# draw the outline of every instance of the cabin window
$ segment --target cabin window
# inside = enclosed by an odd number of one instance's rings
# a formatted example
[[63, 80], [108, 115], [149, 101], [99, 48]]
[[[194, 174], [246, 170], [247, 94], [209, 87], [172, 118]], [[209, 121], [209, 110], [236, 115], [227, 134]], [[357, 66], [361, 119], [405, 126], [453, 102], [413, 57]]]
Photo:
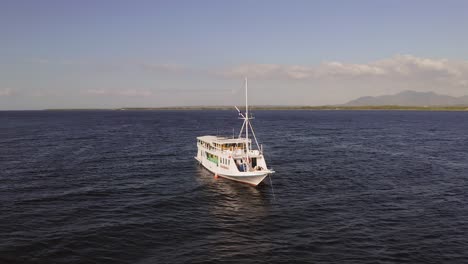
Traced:
[[207, 159], [212, 162], [217, 164], [218, 166], [218, 156], [214, 155], [210, 153], [206, 152]]

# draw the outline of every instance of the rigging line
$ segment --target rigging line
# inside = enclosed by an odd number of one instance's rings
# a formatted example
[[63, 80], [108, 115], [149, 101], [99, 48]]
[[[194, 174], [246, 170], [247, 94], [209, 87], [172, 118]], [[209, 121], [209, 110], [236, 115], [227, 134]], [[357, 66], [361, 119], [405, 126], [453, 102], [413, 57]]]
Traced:
[[250, 122], [249, 121], [249, 125], [253, 136], [254, 136], [255, 142], [257, 146], [257, 149], [260, 150], [260, 147], [258, 143], [257, 139], [252, 126]]

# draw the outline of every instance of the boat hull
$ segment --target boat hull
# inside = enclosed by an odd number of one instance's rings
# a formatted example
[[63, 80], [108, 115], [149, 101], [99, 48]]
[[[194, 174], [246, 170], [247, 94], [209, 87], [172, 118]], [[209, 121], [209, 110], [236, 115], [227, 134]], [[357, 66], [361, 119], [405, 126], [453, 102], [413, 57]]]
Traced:
[[[201, 162], [201, 160], [196, 157], [194, 158], [205, 168], [214, 174], [224, 178], [239, 182], [245, 183], [256, 186], [262, 182], [268, 175], [270, 171], [261, 171], [243, 172], [239, 172], [235, 174], [230, 174], [225, 171], [221, 172], [218, 172], [215, 167], [206, 166], [205, 163]], [[211, 163], [206, 163], [209, 164]]]
[[265, 174], [250, 176], [230, 176], [226, 175], [218, 174], [220, 176], [227, 179], [244, 183], [250, 184], [256, 186], [262, 182], [266, 177], [269, 174]]

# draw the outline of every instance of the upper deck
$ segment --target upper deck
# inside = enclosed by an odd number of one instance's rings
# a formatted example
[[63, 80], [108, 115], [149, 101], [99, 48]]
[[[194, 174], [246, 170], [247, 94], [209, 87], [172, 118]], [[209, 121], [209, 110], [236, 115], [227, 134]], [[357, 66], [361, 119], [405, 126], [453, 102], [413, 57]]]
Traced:
[[[246, 142], [245, 138], [229, 138], [220, 136], [216, 136], [208, 135], [207, 136], [203, 136], [197, 137], [197, 140], [200, 140], [213, 145], [215, 144], [224, 145], [230, 145], [243, 144]], [[251, 139], [249, 139], [249, 143], [251, 143]]]
[[[216, 136], [206, 135], [208, 136], [203, 136], [197, 137], [197, 141], [199, 145], [206, 148], [210, 150], [216, 150], [229, 153], [235, 155], [240, 155], [245, 152], [246, 146], [245, 148], [246, 142], [245, 138], [231, 138]], [[250, 155], [258, 155], [260, 154], [258, 150], [253, 150], [249, 148]], [[250, 146], [252, 141], [249, 139], [248, 141]]]

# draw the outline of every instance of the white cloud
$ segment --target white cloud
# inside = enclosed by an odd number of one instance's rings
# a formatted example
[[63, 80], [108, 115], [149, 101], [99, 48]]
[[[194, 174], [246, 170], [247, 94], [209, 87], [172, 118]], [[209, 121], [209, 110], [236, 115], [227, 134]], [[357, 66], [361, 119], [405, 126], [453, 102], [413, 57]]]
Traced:
[[25, 89], [23, 88], [14, 90], [10, 88], [6, 88], [4, 89], [0, 89], [0, 96], [14, 96], [12, 95], [23, 97], [39, 97], [56, 96], [61, 94], [61, 92], [59, 91], [48, 89]]
[[411, 55], [398, 55], [391, 58], [378, 61], [374, 62], [373, 65], [382, 69], [386, 70], [387, 74], [398, 74], [407, 76], [419, 74], [424, 73], [437, 73], [455, 76], [460, 75], [463, 71], [467, 71], [468, 62], [463, 62], [460, 64], [459, 62], [451, 61], [447, 59], [433, 59], [416, 57]]
[[4, 89], [0, 89], [0, 96], [10, 96], [14, 94], [14, 93], [13, 89], [9, 88], [2, 88]]
[[135, 97], [144, 97], [153, 95], [153, 94], [150, 90], [144, 89], [125, 89], [121, 90], [105, 89], [89, 89], [84, 92], [84, 93], [89, 95], [108, 96], [114, 96]]
[[149, 63], [143, 62], [145, 63], [140, 63], [140, 65], [143, 69], [153, 71], [172, 72], [181, 72], [187, 69], [186, 68], [184, 65], [168, 63], [164, 63], [160, 64], [156, 63]]
[[443, 59], [422, 58], [411, 55], [397, 55], [390, 58], [370, 62], [362, 64], [345, 63], [336, 61], [323, 63], [311, 66], [307, 65], [258, 64], [252, 64], [240, 65], [221, 72], [222, 76], [233, 78], [240, 78], [244, 76], [261, 79], [321, 79], [332, 78], [336, 79], [353, 77], [354, 78], [362, 78], [373, 77], [397, 80], [408, 79], [424, 82], [431, 80], [452, 85], [466, 86], [468, 83], [468, 61], [458, 61]]
[[149, 71], [153, 72], [172, 73], [181, 73], [190, 70], [186, 65], [174, 63], [168, 63], [154, 62], [135, 59], [109, 59], [105, 60], [85, 58], [76, 59], [58, 59], [36, 58], [32, 58], [28, 60], [34, 64], [45, 65], [50, 65], [74, 67], [85, 67], [93, 69], [97, 69], [101, 71], [124, 71], [130, 69], [135, 69]]
[[148, 90], [129, 89], [125, 90], [117, 91], [116, 94], [118, 95], [132, 97], [138, 97], [151, 96], [152, 94], [152, 92]]
[[102, 89], [89, 89], [85, 91], [85, 94], [98, 95], [103, 95], [110, 94], [108, 90]]
[[313, 77], [341, 76], [378, 76], [387, 74], [384, 68], [374, 65], [370, 64], [347, 64], [339, 62], [327, 62], [322, 64], [316, 68], [311, 73]]
[[227, 77], [235, 77], [235, 78], [247, 76], [263, 77], [267, 78], [273, 76], [275, 72], [279, 72], [283, 71], [283, 66], [274, 64], [244, 64], [246, 65], [241, 65], [227, 70], [221, 73], [223, 75]]

